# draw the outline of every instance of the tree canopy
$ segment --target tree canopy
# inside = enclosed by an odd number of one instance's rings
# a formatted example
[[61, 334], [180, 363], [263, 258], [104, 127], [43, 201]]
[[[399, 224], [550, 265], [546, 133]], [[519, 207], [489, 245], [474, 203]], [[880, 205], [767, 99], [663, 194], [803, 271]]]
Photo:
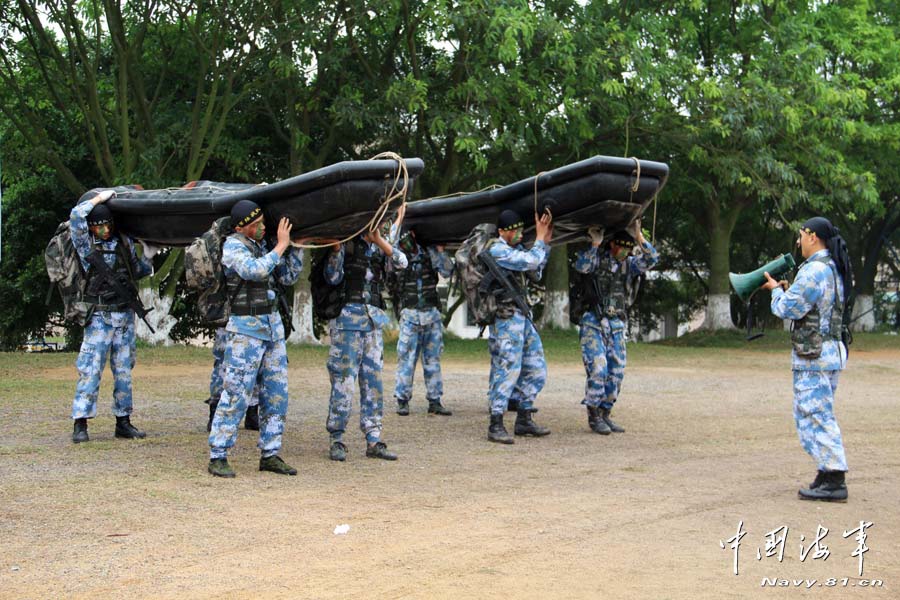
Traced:
[[[199, 178], [226, 181], [272, 181], [342, 160], [367, 158], [385, 149], [426, 160], [415, 196], [422, 197], [503, 184], [595, 154], [635, 156], [669, 163], [672, 176], [660, 199], [656, 232], [666, 269], [681, 273], [688, 305], [704, 294], [709, 327], [730, 327], [743, 309], [729, 299], [727, 273], [750, 269], [791, 247], [797, 222], [813, 212], [831, 216], [852, 245], [859, 295], [873, 295], [878, 265], [892, 264], [900, 226], [900, 201], [897, 196], [898, 92], [900, 77], [897, 3], [888, 1], [682, 0], [651, 4], [622, 1], [449, 0], [434, 2], [343, 0], [132, 0], [0, 0], [0, 128], [4, 187], [3, 264], [0, 268], [0, 296], [34, 317], [2, 316], [0, 330], [7, 346], [44, 327], [48, 312], [36, 290], [46, 284], [39, 255], [57, 223], [64, 220], [74, 198], [93, 186], [138, 183], [148, 188], [174, 186]], [[181, 252], [159, 256], [151, 290], [169, 300], [180, 297]], [[664, 298], [649, 294], [646, 300], [662, 311], [671, 310]]]

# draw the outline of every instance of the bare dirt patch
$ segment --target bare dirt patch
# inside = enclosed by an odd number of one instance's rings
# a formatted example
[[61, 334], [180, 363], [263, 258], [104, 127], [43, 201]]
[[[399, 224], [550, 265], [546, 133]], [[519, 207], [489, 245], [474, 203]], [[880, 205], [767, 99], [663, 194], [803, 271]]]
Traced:
[[[283, 456], [301, 471], [296, 478], [258, 473], [254, 435], [242, 430], [233, 462], [239, 477], [228, 482], [207, 476], [205, 423], [209, 359], [195, 356], [173, 365], [138, 356], [135, 423], [151, 432], [147, 440], [131, 443], [113, 439], [107, 373], [98, 418], [91, 422], [92, 443], [72, 446], [68, 416], [75, 372], [57, 357], [3, 377], [0, 414], [0, 597], [457, 598], [698, 598], [797, 597], [796, 580], [816, 580], [812, 587], [832, 598], [896, 598], [900, 579], [900, 524], [896, 489], [900, 489], [897, 384], [900, 379], [900, 352], [855, 352], [841, 382], [836, 406], [850, 461], [850, 503], [839, 505], [798, 502], [795, 490], [814, 475], [814, 466], [798, 445], [791, 414], [790, 371], [786, 354], [726, 350], [684, 351], [673, 348], [632, 360], [616, 416], [628, 433], [604, 437], [589, 432], [582, 406], [583, 372], [578, 362], [553, 363], [536, 420], [554, 430], [549, 438], [519, 440], [509, 448], [486, 442], [487, 363], [449, 362], [445, 366], [445, 404], [456, 412], [448, 418], [426, 416], [419, 372], [412, 416], [399, 418], [392, 410], [393, 363], [386, 367], [385, 441], [401, 456], [396, 464], [365, 459], [363, 436], [355, 429], [346, 436], [351, 455], [344, 465], [328, 461], [325, 429], [329, 381], [322, 361], [291, 360], [290, 371], [292, 398]], [[883, 580], [883, 588], [860, 587], [854, 537], [842, 537], [862, 521], [871, 522], [862, 578]], [[818, 524], [828, 528], [829, 559], [800, 561], [800, 546], [812, 543]], [[783, 561], [764, 557], [766, 532], [789, 526]], [[734, 535], [740, 520], [744, 529], [737, 577], [732, 573], [734, 553], [718, 543]], [[790, 588], [762, 588], [763, 577], [789, 581]], [[333, 535], [335, 525], [350, 524], [347, 535]]]

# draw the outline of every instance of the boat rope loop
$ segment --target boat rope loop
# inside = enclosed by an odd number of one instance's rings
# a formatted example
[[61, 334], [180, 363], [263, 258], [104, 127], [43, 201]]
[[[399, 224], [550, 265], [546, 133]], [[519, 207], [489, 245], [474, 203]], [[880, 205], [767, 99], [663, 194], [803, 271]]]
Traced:
[[[636, 157], [628, 157], [635, 162], [634, 182], [629, 189], [630, 193], [630, 200], [633, 201], [633, 194], [637, 192], [640, 184], [641, 170], [640, 160]], [[653, 221], [651, 235], [651, 242], [655, 244], [655, 235], [657, 216], [658, 193], [654, 196]]]
[[391, 208], [391, 204], [400, 199], [400, 206], [405, 205], [409, 188], [409, 178], [406, 160], [396, 153], [392, 152], [383, 152], [374, 156], [369, 160], [389, 159], [397, 161], [399, 166], [390, 189], [370, 220], [357, 231], [343, 239], [323, 244], [315, 244], [309, 243], [305, 244], [291, 243], [294, 247], [306, 249], [315, 249], [331, 247], [337, 244], [343, 244], [362, 234], [373, 232], [380, 226]]
[[[547, 172], [541, 171], [536, 174], [534, 178], [534, 212], [537, 216], [538, 212], [538, 179]], [[550, 213], [552, 219], [552, 212], [549, 206], [545, 208], [546, 212]]]
[[640, 182], [641, 172], [641, 166], [640, 161], [636, 156], [628, 157], [635, 162], [635, 177], [634, 182], [630, 188], [630, 192], [632, 195], [638, 191]]

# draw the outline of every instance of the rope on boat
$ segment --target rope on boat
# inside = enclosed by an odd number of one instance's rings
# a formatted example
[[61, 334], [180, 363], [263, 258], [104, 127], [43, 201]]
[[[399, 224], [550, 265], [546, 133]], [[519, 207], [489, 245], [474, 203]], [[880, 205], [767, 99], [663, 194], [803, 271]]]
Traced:
[[369, 160], [388, 159], [396, 160], [399, 166], [390, 189], [370, 220], [357, 231], [347, 237], [336, 242], [324, 244], [315, 244], [309, 243], [305, 244], [291, 243], [294, 247], [306, 249], [315, 249], [326, 248], [345, 243], [364, 233], [370, 233], [376, 230], [382, 223], [389, 211], [392, 203], [399, 199], [401, 206], [405, 205], [409, 187], [409, 178], [406, 160], [396, 153], [388, 151], [375, 155]]
[[[326, 244], [303, 244], [291, 243], [295, 247], [307, 249], [314, 249], [330, 247], [337, 243], [345, 243], [365, 232], [372, 232], [381, 225], [389, 211], [392, 203], [399, 199], [401, 206], [405, 204], [409, 188], [409, 178], [406, 160], [396, 153], [392, 152], [383, 152], [374, 156], [369, 160], [388, 159], [396, 160], [399, 166], [390, 189], [387, 193], [371, 219], [359, 230], [347, 237], [339, 241]], [[244, 192], [249, 188], [236, 190], [208, 184], [189, 188], [193, 191], [214, 191], [229, 194]], [[170, 187], [159, 190], [129, 190], [130, 195], [157, 193], [161, 191], [172, 192], [182, 192], [186, 189], [182, 187]], [[268, 185], [262, 182], [253, 187], [258, 187]]]

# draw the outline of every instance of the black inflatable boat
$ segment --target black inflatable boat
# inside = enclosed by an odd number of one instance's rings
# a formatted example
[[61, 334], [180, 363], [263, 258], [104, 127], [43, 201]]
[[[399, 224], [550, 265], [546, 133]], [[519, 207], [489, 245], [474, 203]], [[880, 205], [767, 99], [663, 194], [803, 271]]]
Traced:
[[554, 217], [553, 245], [588, 239], [587, 229], [596, 225], [611, 231], [623, 229], [644, 211], [664, 185], [668, 176], [668, 165], [640, 159], [640, 170], [635, 159], [595, 156], [500, 188], [450, 197], [419, 200], [408, 204], [405, 223], [415, 229], [417, 240], [425, 244], [443, 244], [454, 246], [462, 242], [475, 225], [486, 222], [495, 223], [501, 211], [511, 209], [519, 213], [531, 226], [526, 228], [526, 237], [533, 234], [533, 217], [535, 202], [535, 179], [537, 179], [537, 203], [540, 212], [545, 206], [550, 208]]
[[[397, 160], [345, 161], [268, 185], [219, 183], [207, 181], [192, 182], [185, 187], [160, 190], [144, 190], [134, 186], [115, 187], [116, 196], [107, 202], [119, 229], [132, 237], [167, 246], [186, 246], [207, 230], [216, 219], [229, 214], [233, 204], [242, 199], [251, 199], [263, 208], [267, 223], [273, 228], [281, 217], [288, 217], [293, 223], [292, 238], [309, 236], [343, 238], [356, 232], [367, 224], [393, 189], [402, 187], [403, 180], [397, 181], [399, 165]], [[410, 195], [413, 183], [425, 166], [420, 158], [405, 159]], [[89, 191], [84, 197], [93, 196], [104, 187]], [[400, 205], [399, 200], [392, 204], [391, 213]]]

